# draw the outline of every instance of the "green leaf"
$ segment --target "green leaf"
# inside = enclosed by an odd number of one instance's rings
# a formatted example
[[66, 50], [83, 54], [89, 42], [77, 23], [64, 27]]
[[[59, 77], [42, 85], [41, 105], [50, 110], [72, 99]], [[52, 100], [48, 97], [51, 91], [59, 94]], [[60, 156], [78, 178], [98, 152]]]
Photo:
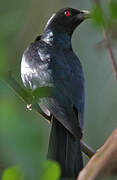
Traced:
[[33, 94], [32, 92], [33, 96], [35, 96], [35, 99], [37, 97], [38, 98], [49, 97], [53, 97], [53, 95], [55, 88], [51, 87], [49, 87], [45, 86], [47, 87], [43, 87], [37, 88], [34, 92], [33, 90]]
[[14, 166], [12, 167], [11, 167], [5, 170], [2, 177], [2, 180], [24, 180], [24, 175], [20, 168], [18, 166]]
[[91, 17], [93, 21], [96, 25], [100, 25], [99, 26], [104, 24], [104, 21], [103, 14], [102, 10], [100, 6], [96, 5], [97, 6], [94, 6], [91, 12]]
[[110, 4], [109, 5], [110, 12], [113, 19], [117, 19], [117, 0], [111, 0]]
[[45, 161], [43, 168], [42, 174], [40, 179], [43, 180], [58, 180], [60, 177], [61, 172], [60, 167], [58, 163], [53, 161]]

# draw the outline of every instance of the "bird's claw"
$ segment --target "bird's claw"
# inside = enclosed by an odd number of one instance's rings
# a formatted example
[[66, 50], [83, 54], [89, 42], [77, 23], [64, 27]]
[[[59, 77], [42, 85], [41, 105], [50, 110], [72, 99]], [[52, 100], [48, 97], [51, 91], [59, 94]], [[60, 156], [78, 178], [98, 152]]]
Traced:
[[31, 111], [32, 109], [32, 104], [27, 104], [27, 109]]

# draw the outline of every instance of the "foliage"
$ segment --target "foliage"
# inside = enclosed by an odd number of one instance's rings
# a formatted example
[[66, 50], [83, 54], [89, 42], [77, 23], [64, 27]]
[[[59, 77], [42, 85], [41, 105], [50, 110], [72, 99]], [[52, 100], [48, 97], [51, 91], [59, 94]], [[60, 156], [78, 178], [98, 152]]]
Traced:
[[117, 0], [111, 0], [109, 4], [109, 7], [112, 19], [116, 19], [117, 21]]
[[[42, 180], [58, 180], [60, 176], [60, 169], [59, 165], [55, 162], [49, 161], [45, 161], [43, 165], [42, 171], [40, 176], [39, 179]], [[7, 168], [4, 172], [1, 180], [25, 180], [25, 172], [24, 174], [22, 169], [21, 171], [21, 168], [18, 166], [15, 166]]]
[[[102, 8], [101, 3], [97, 3], [93, 5], [93, 7], [91, 11], [91, 15], [92, 21], [95, 25], [99, 26], [103, 27], [101, 26], [106, 26], [111, 29], [112, 28], [111, 23], [112, 25], [113, 20], [117, 20], [117, 0], [111, 0], [110, 2], [103, 5], [103, 6]], [[117, 21], [113, 22], [116, 23], [113, 25], [117, 25]]]
[[21, 170], [20, 168], [15, 166], [16, 167], [10, 167], [4, 171], [2, 178], [2, 180], [24, 180], [24, 175]]
[[103, 11], [102, 10], [100, 6], [96, 5], [92, 8], [91, 17], [93, 21], [96, 25], [103, 25], [104, 23]]
[[58, 180], [60, 176], [60, 168], [58, 164], [58, 163], [51, 161], [46, 161], [44, 164], [42, 174], [40, 178], [42, 180], [48, 180], [46, 179], [51, 180]]

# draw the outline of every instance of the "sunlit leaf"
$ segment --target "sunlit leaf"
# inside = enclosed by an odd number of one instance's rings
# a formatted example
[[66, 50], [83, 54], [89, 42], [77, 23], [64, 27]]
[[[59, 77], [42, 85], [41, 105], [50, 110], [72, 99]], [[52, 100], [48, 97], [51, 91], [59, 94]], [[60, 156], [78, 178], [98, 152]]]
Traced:
[[57, 162], [51, 161], [45, 161], [42, 174], [40, 179], [43, 180], [58, 180], [60, 177], [61, 171], [59, 166]]
[[24, 180], [24, 175], [20, 168], [17, 166], [13, 166], [15, 167], [11, 167], [5, 170], [2, 177], [2, 180]]
[[110, 8], [111, 15], [113, 19], [117, 19], [117, 0], [112, 0], [109, 5], [109, 10]]

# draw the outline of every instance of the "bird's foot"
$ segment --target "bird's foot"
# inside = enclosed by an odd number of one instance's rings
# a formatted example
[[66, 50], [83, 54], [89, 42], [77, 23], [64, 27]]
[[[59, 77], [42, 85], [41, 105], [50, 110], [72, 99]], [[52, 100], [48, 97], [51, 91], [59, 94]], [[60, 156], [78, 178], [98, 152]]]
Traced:
[[32, 104], [27, 104], [27, 109], [31, 111], [32, 109]]

